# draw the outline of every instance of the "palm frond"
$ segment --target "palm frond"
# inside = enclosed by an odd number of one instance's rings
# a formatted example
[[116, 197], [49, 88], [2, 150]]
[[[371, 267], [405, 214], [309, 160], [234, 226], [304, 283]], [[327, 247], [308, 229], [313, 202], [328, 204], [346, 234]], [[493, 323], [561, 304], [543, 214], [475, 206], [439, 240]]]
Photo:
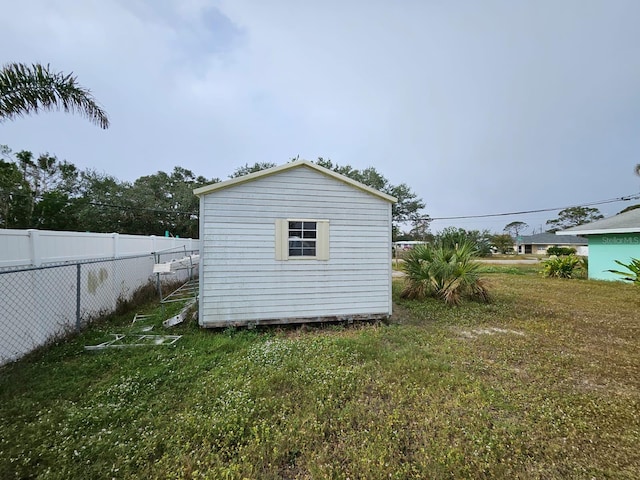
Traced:
[[45, 66], [38, 64], [28, 65], [20, 63], [10, 63], [3, 66], [0, 70], [0, 121], [42, 111], [59, 110], [79, 114], [87, 118], [93, 123], [104, 129], [109, 127], [108, 115], [96, 101], [89, 90], [79, 85], [76, 78], [73, 74], [56, 73], [51, 71], [49, 65]]
[[622, 280], [628, 281], [640, 286], [640, 259], [632, 258], [628, 264], [618, 260], [614, 260], [614, 262], [628, 270], [626, 272], [618, 270], [610, 269], [606, 271], [613, 273], [622, 277]]

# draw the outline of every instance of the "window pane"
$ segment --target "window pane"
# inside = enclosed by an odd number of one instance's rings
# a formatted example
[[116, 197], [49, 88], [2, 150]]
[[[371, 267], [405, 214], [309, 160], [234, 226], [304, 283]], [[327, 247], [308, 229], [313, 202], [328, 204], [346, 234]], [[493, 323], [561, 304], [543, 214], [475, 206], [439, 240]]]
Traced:
[[317, 257], [317, 247], [316, 243], [318, 234], [317, 229], [317, 222], [313, 221], [288, 221], [288, 248], [290, 257]]
[[289, 240], [289, 256], [303, 256], [303, 242], [299, 240]]

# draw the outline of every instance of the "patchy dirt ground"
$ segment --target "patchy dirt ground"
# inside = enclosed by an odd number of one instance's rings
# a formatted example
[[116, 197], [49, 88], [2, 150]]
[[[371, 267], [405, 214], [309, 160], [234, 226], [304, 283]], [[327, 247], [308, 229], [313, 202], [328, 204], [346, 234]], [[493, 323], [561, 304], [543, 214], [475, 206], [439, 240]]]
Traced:
[[467, 330], [462, 330], [458, 333], [463, 337], [472, 339], [477, 338], [482, 335], [508, 334], [512, 335], [525, 336], [525, 333], [519, 331], [494, 327], [487, 328], [482, 328]]

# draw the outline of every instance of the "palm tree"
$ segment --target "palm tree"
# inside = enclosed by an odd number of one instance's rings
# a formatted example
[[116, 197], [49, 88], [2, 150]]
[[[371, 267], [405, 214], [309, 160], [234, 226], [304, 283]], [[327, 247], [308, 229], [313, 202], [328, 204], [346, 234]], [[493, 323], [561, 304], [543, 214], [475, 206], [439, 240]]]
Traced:
[[480, 264], [475, 261], [476, 245], [468, 241], [463, 241], [459, 244], [451, 245], [445, 243], [418, 245], [411, 250], [405, 259], [404, 268], [406, 275], [404, 288], [400, 297], [412, 299], [421, 299], [428, 296], [440, 298], [450, 305], [458, 305], [465, 296], [482, 301], [488, 302], [490, 298], [486, 283], [480, 277]]
[[87, 118], [93, 123], [104, 129], [109, 128], [109, 120], [107, 114], [97, 103], [89, 90], [79, 85], [76, 78], [73, 74], [56, 73], [51, 71], [49, 65], [45, 66], [38, 64], [28, 65], [20, 63], [10, 63], [3, 66], [0, 70], [0, 122], [13, 119], [19, 116], [38, 112], [42, 110], [63, 110], [67, 112], [78, 113]]

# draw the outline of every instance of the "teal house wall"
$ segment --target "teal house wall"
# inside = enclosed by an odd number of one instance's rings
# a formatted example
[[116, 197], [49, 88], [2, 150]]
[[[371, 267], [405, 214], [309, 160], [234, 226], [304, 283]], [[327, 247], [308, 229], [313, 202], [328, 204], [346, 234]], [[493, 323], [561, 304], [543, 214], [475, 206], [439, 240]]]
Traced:
[[590, 279], [609, 280], [621, 280], [620, 276], [607, 271], [608, 269], [625, 270], [621, 266], [615, 263], [615, 259], [628, 264], [632, 258], [640, 259], [640, 233], [616, 233], [614, 234], [599, 234], [588, 235], [589, 249], [589, 261], [588, 274]]
[[628, 264], [632, 258], [640, 259], [640, 204], [613, 216], [557, 232], [556, 235], [578, 235], [587, 237], [589, 247], [588, 262], [589, 260], [588, 274], [590, 279], [607, 280], [622, 280], [622, 277], [607, 271], [611, 269], [625, 271], [624, 267], [616, 264], [616, 260]]

